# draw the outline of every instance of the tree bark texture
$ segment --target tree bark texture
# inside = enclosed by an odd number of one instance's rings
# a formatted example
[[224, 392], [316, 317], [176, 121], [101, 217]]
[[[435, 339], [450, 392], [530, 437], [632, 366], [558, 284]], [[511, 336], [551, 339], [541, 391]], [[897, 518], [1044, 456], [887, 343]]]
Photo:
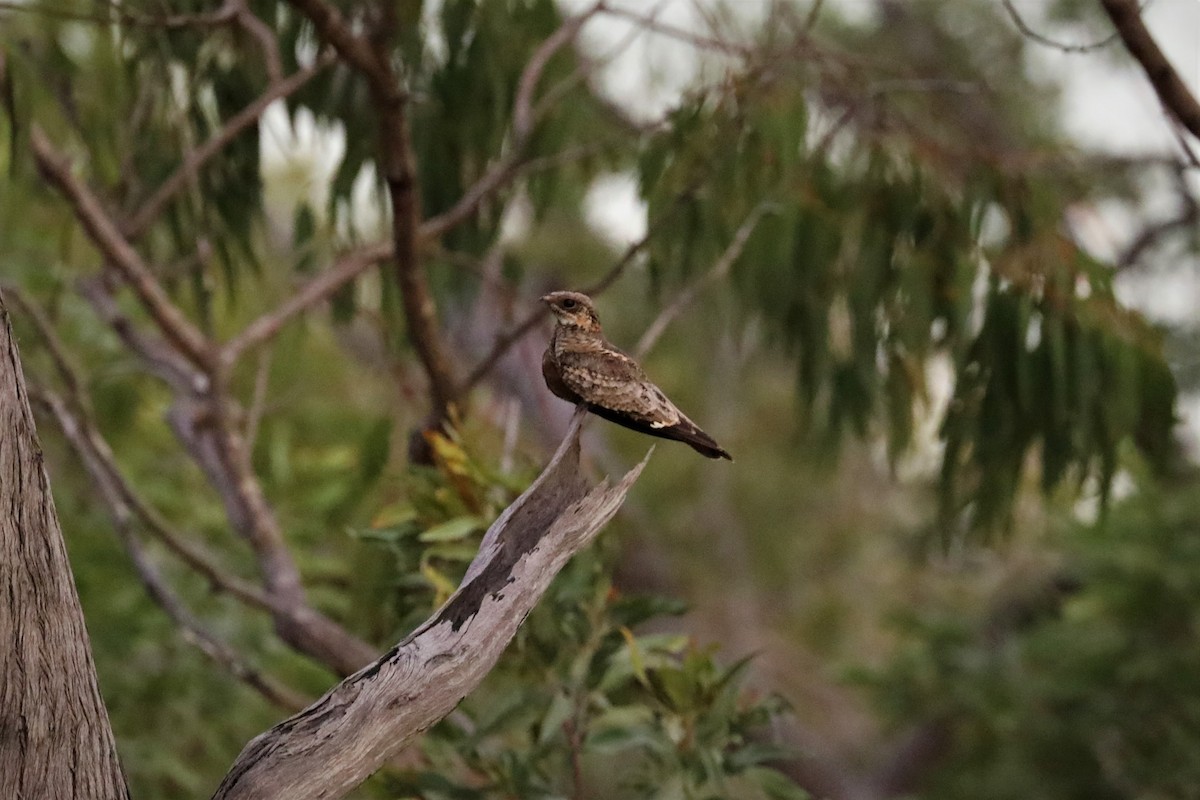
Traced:
[[352, 790], [420, 733], [449, 713], [490, 671], [523, 621], [570, 557], [589, 543], [617, 510], [647, 461], [635, 466], [618, 484], [590, 487], [579, 467], [579, 433], [583, 412], [577, 411], [566, 438], [540, 477], [490, 527], [457, 592], [431, 618], [374, 663], [344, 680], [313, 705], [249, 742], [214, 795], [222, 800], [337, 798]]
[[128, 793], [117, 755], [108, 715], [99, 691], [89, 641], [43, 463], [15, 342], [3, 300], [0, 296], [0, 627], [0, 797], [34, 800], [74, 800], [128, 798]]

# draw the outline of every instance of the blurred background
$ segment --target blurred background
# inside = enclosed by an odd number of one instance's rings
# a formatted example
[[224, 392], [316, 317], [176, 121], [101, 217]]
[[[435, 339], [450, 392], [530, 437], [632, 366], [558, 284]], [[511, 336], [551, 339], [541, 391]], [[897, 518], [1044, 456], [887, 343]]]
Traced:
[[[381, 53], [404, 100], [405, 134], [383, 124], [378, 79], [327, 44], [306, 3], [26, 0], [0, 4], [4, 121], [0, 131], [0, 287], [17, 331], [103, 691], [135, 798], [210, 794], [246, 740], [326, 691], [348, 667], [274, 627], [259, 539], [277, 529], [312, 605], [364, 648], [388, 649], [452, 593], [488, 524], [536, 475], [564, 433], [572, 409], [544, 390], [539, 361], [551, 328], [536, 299], [551, 288], [591, 291], [609, 336], [737, 460], [713, 464], [679, 444], [661, 442], [616, 520], [565, 570], [486, 683], [356, 795], [395, 798], [1179, 798], [1200, 796], [1200, 341], [1195, 312], [1200, 296], [1200, 137], [1184, 106], [1163, 105], [1099, 0], [770, 0], [333, 2]], [[1132, 6], [1192, 97], [1200, 93], [1200, 2], [1153, 0]], [[624, 474], [651, 440], [593, 418], [583, 450], [593, 474]], [[384, 179], [402, 154], [417, 191]], [[247, 513], [231, 486], [254, 487], [263, 502]], [[188, 333], [225, 357], [214, 367]], [[396, 232], [416, 243], [390, 260]]]

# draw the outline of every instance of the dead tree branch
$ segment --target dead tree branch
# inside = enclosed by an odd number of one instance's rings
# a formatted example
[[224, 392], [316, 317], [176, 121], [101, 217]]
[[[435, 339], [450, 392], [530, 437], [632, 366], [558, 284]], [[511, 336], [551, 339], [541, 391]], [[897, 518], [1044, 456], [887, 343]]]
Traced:
[[1021, 34], [1033, 41], [1044, 46], [1056, 49], [1062, 52], [1079, 54], [1091, 52], [1105, 47], [1113, 42], [1118, 38], [1118, 34], [1114, 33], [1098, 41], [1085, 44], [1072, 44], [1059, 42], [1043, 35], [1032, 29], [1022, 16], [1011, 0], [1001, 0], [1008, 15]]
[[128, 239], [138, 239], [161, 214], [168, 204], [199, 172], [201, 168], [222, 151], [239, 135], [255, 124], [270, 105], [277, 100], [295, 93], [316, 75], [333, 62], [332, 55], [327, 53], [320, 56], [310, 65], [281, 80], [274, 82], [255, 100], [229, 119], [220, 130], [188, 155], [183, 162], [133, 215], [122, 228]]
[[84, 388], [86, 382], [72, 361], [44, 312], [15, 287], [0, 284], [5, 295], [28, 317], [46, 347], [67, 394], [64, 400], [41, 389], [45, 403], [64, 430], [64, 435], [92, 477], [104, 500], [114, 491], [122, 507], [133, 512], [148, 532], [160, 541], [186, 564], [206, 579], [214, 590], [222, 591], [250, 606], [266, 610], [274, 608], [271, 599], [256, 587], [229, 574], [216, 563], [214, 559], [174, 529], [147, 503], [137, 494], [121, 473], [112, 450], [95, 423]]
[[1162, 104], [1173, 117], [1195, 137], [1200, 138], [1200, 104], [1163, 53], [1145, 25], [1136, 0], [1100, 0], [1130, 54], [1138, 61]]
[[167, 416], [172, 429], [221, 497], [233, 528], [250, 543], [263, 577], [276, 629], [284, 642], [342, 674], [349, 674], [377, 656], [374, 648], [307, 604], [299, 574], [275, 516], [250, 465], [248, 447], [235, 421], [236, 413], [216, 357], [218, 347], [187, 320], [87, 186], [77, 178], [37, 126], [30, 135], [40, 170], [68, 197], [76, 216], [106, 259], [132, 287], [162, 334], [162, 339], [144, 334], [120, 312], [103, 278], [82, 282], [81, 291], [149, 370], [165, 380], [177, 397]]
[[100, 201], [86, 184], [75, 176], [68, 161], [51, 143], [39, 126], [35, 124], [30, 130], [30, 142], [40, 171], [65, 197], [90, 238], [107, 262], [119, 272], [132, 288], [162, 333], [181, 354], [198, 367], [210, 363], [210, 353], [207, 339], [184, 315], [170, 299], [139, 254], [122, 234]]
[[[508, 155], [490, 167], [479, 180], [465, 191], [456, 204], [442, 213], [428, 219], [421, 226], [422, 239], [433, 239], [439, 237], [471, 217], [485, 200], [525, 171], [526, 148], [536, 123], [549, 111], [545, 105], [534, 106], [534, 94], [546, 67], [553, 56], [576, 38], [584, 23], [603, 8], [603, 3], [597, 3], [579, 14], [565, 19], [558, 29], [543, 41], [527, 63], [518, 81], [518, 89], [513, 108]], [[464, 391], [472, 385], [468, 378]]]
[[119, 539], [148, 593], [179, 628], [183, 637], [217, 664], [275, 704], [290, 711], [302, 708], [309, 702], [303, 696], [253, 667], [229, 645], [205, 628], [171, 587], [150, 559], [133, 530], [135, 514], [126, 501], [124, 489], [116, 484], [111, 467], [94, 448], [95, 438], [85, 422], [69, 409], [67, 402], [53, 392], [37, 390], [37, 397], [52, 413], [64, 435], [99, 491]]
[[771, 208], [770, 204], [762, 203], [749, 214], [735, 233], [730, 243], [709, 271], [678, 293], [673, 302], [661, 311], [639, 340], [633, 352], [635, 356], [640, 359], [651, 349], [668, 326], [709, 286], [723, 279], [728, 273], [744, 249], [746, 243], [762, 218]]
[[590, 488], [579, 466], [579, 435], [583, 413], [578, 411], [562, 444], [542, 474], [491, 526], [458, 591], [426, 622], [376, 662], [348, 678], [307, 709], [248, 743], [215, 794], [221, 800], [270, 797], [337, 798], [352, 790], [418, 734], [450, 712], [487, 675], [522, 622], [568, 559], [588, 544], [615, 513], [646, 462], [646, 458], [611, 488], [605, 483]]
[[390, 42], [384, 37], [366, 37], [355, 34], [338, 9], [322, 0], [291, 0], [292, 4], [312, 22], [320, 38], [332, 46], [343, 60], [362, 74], [367, 81], [378, 118], [379, 170], [387, 186], [391, 203], [394, 256], [408, 336], [428, 377], [432, 419], [435, 425], [444, 420], [457, 396], [457, 387], [449, 351], [441, 333], [427, 275], [421, 264], [418, 245], [421, 216], [419, 190], [407, 110], [408, 97], [392, 66]]
[[288, 321], [330, 296], [375, 264], [387, 258], [392, 253], [392, 244], [382, 243], [346, 253], [329, 269], [312, 279], [281, 305], [257, 318], [243, 329], [239, 334], [225, 344], [220, 355], [221, 362], [227, 369], [246, 351], [274, 337]]

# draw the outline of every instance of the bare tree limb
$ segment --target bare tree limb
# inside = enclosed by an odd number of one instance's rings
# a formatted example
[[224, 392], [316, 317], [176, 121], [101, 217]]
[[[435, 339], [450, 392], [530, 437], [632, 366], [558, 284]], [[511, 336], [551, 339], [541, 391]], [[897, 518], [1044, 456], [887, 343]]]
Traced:
[[[72, 362], [44, 312], [14, 286], [0, 285], [7, 298], [13, 301], [32, 322], [49, 353], [67, 393], [65, 400], [39, 389], [47, 406], [64, 429], [64, 433], [106, 500], [110, 491], [115, 491], [123, 507], [132, 510], [149, 532], [157, 538], [190, 567], [206, 578], [214, 589], [225, 592], [250, 606], [270, 610], [273, 606], [272, 601], [257, 588], [225, 572], [212, 558], [171, 528], [161, 516], [136, 494], [120, 472], [111, 448], [100, 433], [93, 419], [88, 400], [83, 389], [85, 382]], [[67, 417], [69, 407], [77, 410]], [[70, 422], [70, 431], [64, 428]]]
[[579, 466], [579, 433], [584, 412], [579, 409], [560, 448], [537, 480], [490, 527], [458, 591], [427, 621], [376, 662], [349, 677], [306, 710], [252, 740], [238, 757], [215, 794], [216, 799], [286, 797], [298, 800], [341, 797], [358, 785], [419, 733], [449, 713], [488, 674], [519, 627], [567, 560], [588, 544], [616, 512], [650, 454], [615, 486], [589, 486]]
[[1162, 104], [1174, 118], [1195, 137], [1200, 138], [1200, 105], [1167, 59], [1146, 27], [1136, 0], [1099, 0], [1113, 23], [1131, 55], [1138, 61]]
[[30, 132], [30, 141], [40, 172], [65, 196], [88, 235], [105, 258], [128, 282], [165, 337], [193, 364], [204, 366], [210, 363], [209, 341], [184, 315], [167, 295], [139, 254], [122, 234], [99, 200], [86, 185], [73, 174], [66, 158], [56, 150], [39, 126], [34, 124]]
[[100, 493], [121, 543], [150, 596], [180, 629], [182, 635], [218, 665], [280, 707], [291, 710], [302, 708], [309, 702], [306, 698], [252, 667], [229, 645], [207, 630], [191, 612], [151, 561], [133, 531], [134, 515], [113, 479], [113, 474], [93, 448], [94, 440], [83, 422], [71, 412], [64, 400], [52, 392], [38, 389], [37, 397], [51, 412]]
[[247, 0], [227, 0], [234, 8], [234, 22], [256, 40], [262, 52], [269, 81], [273, 84], [281, 84], [284, 80], [282, 59], [280, 55], [277, 37], [271, 28], [250, 9]]
[[651, 349], [669, 325], [689, 306], [693, 303], [703, 290], [724, 278], [743, 251], [746, 243], [762, 218], [771, 208], [770, 204], [762, 203], [755, 207], [739, 227], [729, 244], [710, 270], [677, 294], [673, 302], [664, 308], [642, 335], [633, 352], [635, 356], [640, 359]]
[[1118, 34], [1114, 33], [1098, 41], [1085, 44], [1073, 44], [1058, 42], [1037, 32], [1030, 27], [1013, 4], [1012, 0], [1002, 0], [1002, 4], [1013, 23], [1024, 36], [1042, 45], [1067, 53], [1088, 53], [1105, 47], [1113, 42], [1118, 38]]
[[125, 237], [136, 240], [159, 217], [168, 204], [198, 173], [213, 157], [221, 153], [236, 137], [255, 124], [270, 105], [277, 100], [293, 94], [334, 61], [332, 54], [326, 53], [321, 55], [309, 66], [299, 70], [286, 78], [274, 82], [258, 98], [227, 120], [220, 130], [188, 155], [183, 162], [159, 187], [122, 227]]
[[342, 256], [332, 267], [313, 278], [292, 296], [276, 308], [255, 319], [236, 336], [225, 344], [220, 355], [220, 362], [228, 369], [244, 352], [274, 337], [288, 321], [325, 299], [372, 266], [385, 259], [392, 253], [392, 244], [382, 243], [350, 252]]
[[421, 214], [417, 172], [407, 112], [407, 96], [392, 66], [390, 44], [381, 29], [368, 38], [355, 34], [337, 8], [321, 0], [291, 0], [291, 4], [311, 20], [320, 38], [333, 46], [341, 57], [366, 78], [374, 103], [379, 125], [379, 170], [387, 186], [391, 204], [394, 253], [407, 333], [428, 378], [432, 420], [435, 426], [447, 417], [458, 393], [451, 359], [440, 329], [427, 275], [421, 265], [418, 245]]
[[515, 149], [522, 150], [531, 135], [536, 122], [533, 100], [536, 89], [542, 75], [554, 55], [574, 40], [585, 23], [603, 7], [603, 1], [595, 3], [582, 13], [566, 18], [560, 26], [538, 46], [527, 63], [518, 82], [511, 125]]
[[164, 378], [175, 391], [175, 402], [167, 412], [167, 421], [178, 439], [203, 472], [221, 500], [232, 528], [250, 544], [264, 580], [269, 609], [277, 632], [285, 643], [341, 674], [349, 674], [378, 655], [374, 648], [307, 604], [299, 574], [275, 516], [250, 465], [248, 449], [235, 421], [222, 371], [213, 376], [193, 376], [166, 344], [141, 334], [120, 312], [100, 280], [82, 282], [84, 293], [126, 343], [152, 371]]
[[544, 107], [534, 107], [533, 97], [542, 74], [553, 55], [575, 39], [584, 23], [604, 7], [602, 3], [596, 3], [583, 12], [568, 18], [541, 44], [528, 61], [518, 81], [518, 89], [512, 113], [510, 153], [490, 168], [477, 182], [467, 189], [453, 207], [425, 221], [421, 228], [422, 238], [429, 239], [437, 238], [472, 216], [483, 201], [522, 172], [525, 147], [537, 122], [548, 110]]

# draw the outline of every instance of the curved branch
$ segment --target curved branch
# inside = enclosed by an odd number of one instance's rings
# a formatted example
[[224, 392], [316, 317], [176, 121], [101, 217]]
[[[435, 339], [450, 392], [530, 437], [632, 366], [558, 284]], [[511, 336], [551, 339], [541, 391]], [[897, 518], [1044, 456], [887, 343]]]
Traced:
[[458, 591], [426, 622], [376, 662], [346, 679], [312, 706], [249, 742], [214, 795], [217, 799], [287, 797], [295, 799], [341, 797], [363, 781], [410, 740], [450, 712], [491, 670], [517, 629], [567, 561], [589, 543], [615, 513], [651, 454], [610, 489], [605, 482], [590, 488], [579, 467], [579, 433], [584, 412], [579, 409], [559, 450], [537, 480], [491, 526]]
[[1118, 38], [1118, 34], [1114, 33], [1100, 40], [1084, 44], [1075, 44], [1059, 42], [1041, 34], [1031, 28], [1014, 5], [1012, 0], [1002, 0], [1002, 4], [1013, 23], [1024, 36], [1042, 45], [1067, 53], [1088, 53], [1102, 48], [1110, 44]]
[[287, 322], [331, 295], [375, 264], [387, 258], [392, 253], [392, 244], [382, 243], [350, 252], [344, 255], [329, 269], [316, 276], [276, 308], [262, 315], [250, 323], [236, 336], [225, 344], [220, 355], [220, 361], [226, 367], [230, 366], [246, 351], [274, 337]]
[[190, 610], [149, 558], [134, 531], [134, 511], [124, 497], [125, 487], [120, 486], [111, 464], [107, 463], [95, 447], [94, 434], [83, 419], [72, 413], [63, 399], [51, 392], [39, 391], [38, 396], [57, 420], [60, 428], [102, 496], [118, 538], [149, 595], [179, 628], [182, 636], [212, 660], [274, 704], [289, 710], [301, 709], [307, 701], [301, 695], [250, 664], [230, 645], [207, 629]]
[[200, 330], [194, 326], [171, 300], [140, 255], [121, 232], [92, 190], [73, 174], [68, 159], [57, 150], [37, 124], [30, 130], [30, 143], [40, 172], [66, 197], [79, 221], [96, 247], [130, 285], [163, 334], [178, 351], [198, 366], [205, 367], [209, 361], [209, 342]]
[[256, 99], [228, 120], [220, 130], [189, 154], [183, 162], [159, 187], [123, 227], [124, 234], [131, 239], [137, 239], [159, 217], [168, 204], [199, 171], [204, 164], [223, 151], [237, 136], [256, 123], [269, 106], [277, 100], [293, 94], [333, 61], [330, 54], [319, 56], [312, 64], [272, 84]]
[[1138, 61], [1150, 82], [1160, 101], [1170, 114], [1194, 136], [1200, 139], [1200, 104], [1163, 53], [1145, 25], [1136, 0], [1101, 0], [1101, 4], [1113, 23], [1131, 55]]

